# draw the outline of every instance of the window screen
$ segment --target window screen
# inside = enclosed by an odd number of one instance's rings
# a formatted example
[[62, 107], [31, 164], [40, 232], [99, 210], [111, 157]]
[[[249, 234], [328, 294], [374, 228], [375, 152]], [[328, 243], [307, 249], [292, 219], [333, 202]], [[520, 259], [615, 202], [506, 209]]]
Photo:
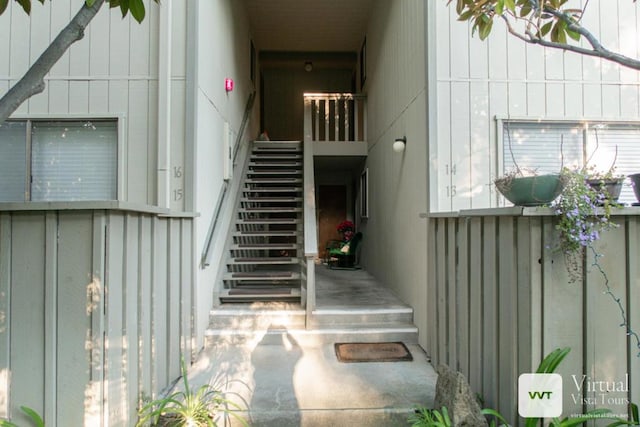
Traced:
[[[0, 158], [1, 175], [10, 177], [10, 184], [0, 190], [0, 201], [64, 201], [87, 200], [115, 200], [117, 196], [117, 121], [43, 121], [11, 122], [6, 129], [0, 128]], [[29, 191], [25, 191], [26, 182], [30, 182]], [[26, 179], [29, 172], [31, 179]]]

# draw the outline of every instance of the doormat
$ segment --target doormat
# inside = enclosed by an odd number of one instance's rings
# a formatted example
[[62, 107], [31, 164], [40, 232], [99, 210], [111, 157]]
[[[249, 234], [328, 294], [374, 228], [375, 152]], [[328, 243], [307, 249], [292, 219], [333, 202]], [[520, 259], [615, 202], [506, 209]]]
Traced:
[[382, 343], [335, 343], [335, 350], [338, 360], [343, 363], [366, 362], [385, 362], [412, 361], [413, 357], [403, 342], [384, 342]]

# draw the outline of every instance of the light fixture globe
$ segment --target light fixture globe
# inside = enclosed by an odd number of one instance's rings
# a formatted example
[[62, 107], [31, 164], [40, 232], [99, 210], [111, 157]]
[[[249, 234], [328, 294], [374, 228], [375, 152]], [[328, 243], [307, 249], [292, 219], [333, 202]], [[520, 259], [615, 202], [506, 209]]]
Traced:
[[398, 138], [396, 138], [394, 142], [392, 147], [394, 152], [398, 153], [402, 153], [405, 150], [406, 146], [406, 137], [402, 136], [404, 137]]

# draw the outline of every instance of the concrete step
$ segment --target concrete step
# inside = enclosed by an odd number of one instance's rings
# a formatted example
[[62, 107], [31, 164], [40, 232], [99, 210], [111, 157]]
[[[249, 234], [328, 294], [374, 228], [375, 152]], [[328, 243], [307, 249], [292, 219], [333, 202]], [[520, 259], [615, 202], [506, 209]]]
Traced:
[[381, 308], [373, 307], [357, 308], [345, 306], [340, 308], [320, 308], [314, 311], [310, 317], [310, 326], [315, 328], [332, 327], [344, 325], [359, 326], [367, 326], [371, 324], [382, 324], [386, 323], [397, 324], [413, 324], [413, 309], [410, 307], [386, 308], [388, 307]]
[[[301, 293], [299, 288], [280, 286], [260, 286], [253, 289], [250, 287], [225, 289], [220, 293], [219, 300], [223, 303], [266, 302], [300, 302]], [[233, 331], [226, 329], [209, 329], [205, 334], [219, 339]], [[220, 342], [218, 340], [213, 342]]]
[[[409, 417], [415, 410], [416, 405], [412, 406], [407, 404], [403, 407], [389, 408], [344, 408], [327, 410], [323, 408], [315, 409], [280, 410], [268, 410], [260, 411], [252, 409], [250, 415], [246, 411], [237, 413], [246, 420], [250, 420], [250, 425], [265, 427], [332, 426], [387, 427], [393, 427], [409, 425], [407, 421]], [[231, 416], [229, 427], [239, 427], [245, 425]]]
[[209, 329], [214, 330], [236, 329], [251, 330], [267, 330], [275, 326], [280, 328], [284, 327], [298, 329], [303, 329], [305, 324], [305, 310], [300, 308], [288, 309], [282, 309], [278, 306], [266, 306], [255, 308], [242, 305], [243, 306], [224, 305], [210, 311], [209, 320]]
[[[274, 345], [282, 342], [285, 336], [290, 336], [301, 345], [315, 347], [338, 342], [403, 342], [407, 344], [418, 344], [418, 329], [413, 324], [397, 323], [385, 323], [383, 324], [371, 324], [366, 327], [356, 326], [327, 327], [310, 329], [290, 327], [286, 326], [279, 328], [274, 325], [270, 328], [262, 329], [246, 329], [221, 327], [208, 329], [205, 333], [207, 345], [218, 343], [225, 341], [234, 342], [246, 340], [259, 340], [266, 345]], [[252, 321], [244, 320], [250, 324]]]

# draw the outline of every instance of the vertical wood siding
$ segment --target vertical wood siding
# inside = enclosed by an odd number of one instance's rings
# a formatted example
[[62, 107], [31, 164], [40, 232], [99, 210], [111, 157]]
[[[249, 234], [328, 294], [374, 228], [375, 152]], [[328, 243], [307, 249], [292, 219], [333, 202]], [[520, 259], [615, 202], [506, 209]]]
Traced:
[[165, 218], [135, 212], [88, 210], [84, 211], [11, 212], [0, 213], [0, 397], [0, 417], [10, 416], [19, 424], [29, 424], [17, 408], [25, 404], [44, 415], [48, 425], [99, 426], [130, 426], [135, 423], [137, 408], [142, 397], [154, 397], [179, 376], [181, 355], [189, 362], [193, 355], [193, 291], [195, 258], [192, 249], [192, 218]]
[[[429, 232], [431, 237], [428, 299], [429, 303], [428, 349], [434, 365], [446, 364], [460, 371], [468, 378], [473, 390], [483, 398], [485, 406], [498, 409], [511, 423], [517, 420], [517, 384], [520, 373], [534, 373], [543, 356], [558, 347], [571, 347], [570, 353], [558, 370], [564, 381], [564, 415], [583, 413], [583, 398], [595, 399], [597, 405], [586, 404], [586, 409], [609, 408], [616, 414], [626, 414], [626, 400], [638, 402], [640, 383], [636, 378], [640, 373], [640, 349], [635, 338], [626, 334], [618, 305], [607, 295], [603, 277], [593, 265], [593, 256], [587, 253], [587, 273], [581, 283], [570, 283], [562, 255], [549, 249], [558, 241], [554, 218], [547, 216], [462, 216], [453, 218], [431, 218]], [[638, 263], [640, 216], [615, 216], [619, 227], [604, 233], [595, 248], [604, 255], [599, 261], [609, 280], [609, 284], [629, 317], [633, 331], [640, 330], [640, 317], [635, 307], [640, 289], [640, 274]], [[589, 381], [624, 382], [629, 374], [629, 391], [603, 393], [587, 386]], [[575, 386], [574, 377], [580, 382], [584, 374], [586, 383], [581, 391]]]
[[[440, 166], [429, 176], [432, 180], [431, 210], [444, 212], [495, 206], [497, 202], [491, 182], [501, 171], [497, 170], [497, 141], [495, 117], [529, 117], [535, 119], [591, 119], [598, 120], [617, 119], [640, 120], [640, 81], [638, 72], [600, 59], [529, 45], [507, 34], [504, 24], [498, 19], [488, 40], [481, 42], [477, 34], [472, 35], [470, 23], [458, 21], [454, 5], [447, 6], [447, 1], [434, 1], [428, 10], [435, 15], [431, 22], [437, 27], [428, 47], [435, 50], [435, 63], [429, 64], [429, 73], [435, 76], [429, 96], [434, 97], [435, 140], [430, 141], [431, 158]], [[635, 3], [624, 0], [602, 0], [591, 4], [583, 22], [607, 47], [637, 58], [640, 20]]]
[[[129, 16], [123, 19], [119, 9], [110, 9], [106, 4], [91, 22], [83, 39], [72, 45], [69, 50], [55, 65], [45, 79], [46, 87], [44, 92], [29, 99], [16, 112], [14, 116], [62, 118], [73, 117], [119, 116], [124, 118], [120, 124], [124, 126], [120, 178], [124, 179], [123, 200], [145, 204], [155, 204], [157, 172], [158, 69], [159, 33], [170, 29], [160, 29], [158, 8], [172, 6], [176, 16], [172, 30], [176, 54], [172, 61], [173, 107], [172, 124], [177, 130], [184, 129], [185, 56], [181, 53], [185, 50], [186, 21], [178, 19], [186, 9], [186, 2], [180, 1], [161, 5], [145, 0], [146, 18], [139, 24]], [[30, 17], [26, 15], [18, 4], [11, 1], [6, 12], [0, 18], [0, 94], [4, 94], [22, 75], [77, 12], [83, 3], [79, 0], [57, 0], [56, 2], [34, 3]], [[172, 152], [181, 154], [175, 164], [183, 167], [184, 134], [172, 138]]]

